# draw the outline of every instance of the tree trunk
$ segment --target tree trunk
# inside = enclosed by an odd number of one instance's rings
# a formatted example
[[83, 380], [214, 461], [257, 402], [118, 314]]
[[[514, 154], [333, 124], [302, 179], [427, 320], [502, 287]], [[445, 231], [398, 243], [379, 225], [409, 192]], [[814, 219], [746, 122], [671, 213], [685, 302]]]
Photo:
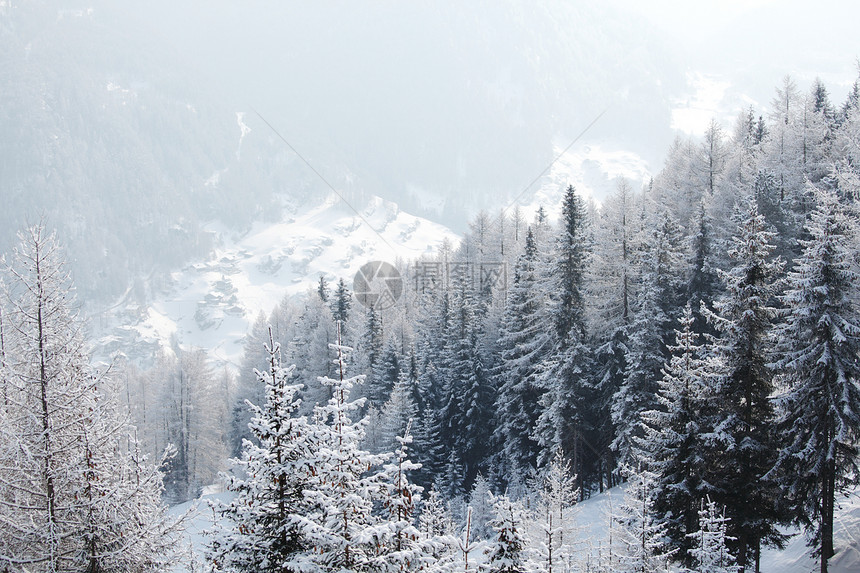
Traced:
[[747, 535], [745, 532], [741, 531], [738, 534], [737, 544], [738, 542], [737, 564], [741, 571], [745, 573], [749, 571], [747, 564], [747, 548], [748, 550]]
[[828, 569], [828, 561], [835, 553], [833, 541], [833, 529], [835, 498], [835, 477], [836, 473], [834, 460], [828, 460], [825, 466], [826, 468], [822, 480], [821, 532], [821, 573], [827, 573]]

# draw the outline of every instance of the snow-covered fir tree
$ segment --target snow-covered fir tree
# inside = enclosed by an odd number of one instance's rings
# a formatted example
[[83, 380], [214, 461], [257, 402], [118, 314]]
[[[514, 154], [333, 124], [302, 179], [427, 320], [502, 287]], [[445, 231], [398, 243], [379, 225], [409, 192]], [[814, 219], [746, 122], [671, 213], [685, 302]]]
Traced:
[[256, 370], [266, 370], [268, 357], [265, 349], [268, 339], [269, 328], [265, 314], [261, 310], [245, 339], [242, 364], [237, 381], [237, 386], [231, 409], [231, 431], [230, 456], [235, 457], [240, 457], [245, 439], [253, 439], [248, 425], [252, 415], [247, 405], [246, 401], [256, 404], [262, 404], [265, 399], [265, 388], [259, 384], [259, 379], [256, 375]]
[[533, 433], [539, 414], [540, 397], [543, 391], [538, 379], [539, 366], [549, 349], [550, 338], [545, 329], [545, 293], [540, 286], [539, 253], [531, 227], [526, 230], [525, 248], [514, 269], [513, 285], [508, 293], [506, 310], [498, 343], [501, 348], [501, 360], [495, 373], [500, 385], [495, 406], [502, 459], [497, 461], [509, 469], [508, 482], [524, 479], [529, 469], [536, 467], [539, 447]]
[[654, 573], [662, 571], [669, 572], [669, 562], [673, 551], [667, 547], [666, 524], [658, 519], [653, 508], [655, 475], [640, 467], [636, 470], [626, 469], [627, 483], [623, 501], [616, 515], [612, 517], [618, 524], [617, 532], [618, 540], [613, 573]]
[[654, 409], [657, 401], [657, 384], [662, 366], [670, 357], [668, 348], [672, 341], [683, 290], [684, 246], [679, 225], [668, 211], [664, 211], [656, 220], [656, 227], [644, 241], [643, 263], [641, 268], [642, 280], [640, 287], [636, 318], [631, 326], [629, 340], [624, 381], [612, 400], [611, 416], [616, 429], [615, 438], [612, 445], [620, 465], [635, 463], [635, 438], [642, 436], [640, 416], [641, 412]]
[[727, 542], [731, 540], [727, 533], [727, 524], [729, 520], [719, 509], [716, 503], [707, 498], [701, 500], [698, 516], [699, 530], [688, 533], [687, 536], [690, 540], [690, 553], [692, 560], [692, 566], [683, 569], [683, 573], [738, 573], [739, 568], [735, 563], [734, 557], [728, 549]]
[[713, 224], [702, 202], [695, 223], [694, 231], [690, 238], [690, 268], [686, 291], [687, 302], [691, 305], [694, 317], [693, 332], [700, 334], [715, 334], [701, 310], [700, 305], [704, 304], [707, 309], [713, 310], [713, 302], [717, 296], [719, 289], [719, 280], [715, 270], [712, 252], [714, 248]]
[[857, 483], [857, 441], [860, 436], [860, 363], [860, 311], [857, 300], [858, 271], [854, 243], [856, 223], [848, 218], [846, 211], [834, 192], [817, 190], [815, 194], [817, 204], [807, 223], [808, 239], [801, 242], [804, 251], [788, 277], [788, 287], [781, 299], [786, 308], [784, 320], [772, 334], [777, 346], [776, 363], [782, 392], [778, 399], [780, 411], [779, 434], [783, 439], [777, 469], [785, 495], [791, 504], [792, 519], [808, 528], [823, 572], [827, 572], [827, 562], [835, 553], [833, 535], [836, 495]]
[[406, 429], [412, 426], [412, 421], [417, 418], [418, 408], [413, 397], [415, 388], [407, 370], [401, 370], [388, 399], [383, 406], [379, 417], [381, 444], [386, 451], [392, 451], [398, 444], [398, 437], [403, 436]]
[[481, 470], [485, 467], [490, 449], [492, 433], [494, 394], [488, 369], [483, 363], [480, 345], [481, 312], [480, 303], [476, 299], [468, 279], [465, 275], [456, 276], [452, 304], [452, 317], [443, 353], [444, 399], [441, 412], [443, 442], [455, 451], [458, 462], [462, 464], [462, 483], [469, 488]]
[[645, 434], [638, 447], [644, 452], [655, 477], [653, 505], [656, 519], [665, 523], [667, 536], [680, 549], [675, 557], [689, 564], [688, 551], [692, 542], [688, 535], [698, 527], [699, 503], [712, 487], [706, 480], [708, 465], [707, 453], [712, 447], [707, 440], [712, 431], [713, 416], [708, 407], [709, 401], [714, 397], [713, 378], [704, 359], [700, 357], [701, 348], [698, 344], [693, 311], [688, 303], [680, 320], [681, 329], [676, 331], [676, 343], [670, 347], [672, 358], [664, 367], [658, 388], [658, 408], [641, 413]]
[[483, 475], [478, 474], [475, 481], [469, 496], [469, 507], [471, 511], [470, 538], [475, 541], [490, 539], [493, 531], [490, 523], [493, 515], [492, 494], [489, 482]]
[[408, 423], [402, 435], [397, 437], [399, 448], [395, 451], [395, 460], [384, 466], [383, 471], [386, 475], [382, 488], [383, 504], [388, 514], [388, 520], [380, 523], [374, 535], [378, 544], [383, 548], [378, 556], [371, 560], [371, 570], [376, 571], [402, 571], [419, 570], [437, 562], [435, 554], [438, 548], [437, 536], [425, 537], [415, 525], [415, 513], [423, 488], [410, 482], [408, 474], [420, 469], [420, 465], [409, 460], [408, 449], [412, 441], [410, 422]]
[[335, 321], [341, 323], [342, 337], [348, 339], [346, 331], [350, 314], [352, 295], [347, 286], [343, 278], [340, 278], [337, 284], [337, 287], [330, 302], [332, 316]]
[[301, 412], [309, 414], [311, 409], [315, 404], [324, 403], [330, 398], [330, 388], [320, 385], [316, 380], [321, 376], [330, 376], [334, 374], [334, 368], [329, 356], [330, 352], [329, 345], [336, 340], [336, 325], [327, 306], [312, 289], [304, 294], [304, 304], [299, 313], [294, 336], [282, 348], [285, 363], [294, 364], [296, 368], [295, 375], [298, 380], [304, 381], [300, 397], [307, 411]]
[[563, 571], [563, 564], [571, 554], [572, 532], [569, 527], [571, 510], [579, 498], [579, 492], [576, 486], [576, 479], [571, 470], [569, 461], [565, 459], [561, 452], [557, 451], [544, 471], [538, 487], [538, 497], [532, 521], [535, 531], [532, 542], [537, 561], [545, 572]]
[[452, 562], [456, 555], [457, 540], [454, 535], [455, 528], [450, 511], [447, 504], [437, 489], [434, 486], [424, 498], [419, 519], [418, 528], [424, 540], [425, 553], [429, 554], [436, 561], [431, 569], [441, 571]]
[[726, 286], [726, 294], [715, 303], [715, 312], [705, 312], [721, 336], [712, 347], [717, 362], [718, 390], [713, 400], [720, 416], [714, 427], [717, 454], [705, 479], [716, 488], [712, 493], [713, 499], [726, 507], [735, 555], [742, 569], [756, 571], [762, 542], [780, 544], [782, 537], [775, 523], [779, 520], [777, 483], [767, 475], [776, 460], [775, 415], [771, 398], [774, 387], [769, 361], [771, 321], [774, 317], [773, 299], [783, 265], [781, 259], [773, 259], [772, 234], [753, 200], [747, 200], [744, 211], [738, 210], [739, 228], [728, 253], [734, 263], [733, 267], [720, 275]]
[[430, 488], [442, 475], [446, 465], [445, 450], [440, 438], [440, 423], [438, 417], [439, 413], [436, 409], [426, 405], [424, 410], [417, 419], [414, 432], [415, 453], [414, 457], [417, 463], [422, 464], [422, 470], [416, 478], [416, 483], [426, 488]]
[[401, 355], [399, 345], [393, 333], [389, 333], [379, 356], [375, 361], [364, 391], [369, 403], [381, 411], [384, 405], [389, 398], [395, 385], [398, 380], [401, 369]]
[[314, 507], [306, 517], [308, 534], [313, 544], [312, 562], [323, 571], [373, 571], [373, 561], [383, 549], [377, 541], [377, 528], [381, 518], [373, 512], [374, 500], [379, 498], [385, 473], [370, 470], [381, 465], [388, 456], [371, 454], [359, 447], [364, 437], [364, 422], [351, 420], [363, 405], [364, 399], [350, 401], [350, 394], [353, 387], [363, 381], [364, 375], [346, 376], [347, 355], [353, 349], [339, 344], [329, 346], [337, 355], [335, 361], [336, 378], [320, 377], [320, 384], [331, 389], [331, 398], [326, 405], [315, 406], [314, 423], [319, 440], [311, 462], [314, 468], [312, 483], [304, 493], [305, 498]]
[[486, 573], [525, 573], [531, 570], [524, 532], [525, 521], [522, 509], [504, 495], [499, 496], [490, 496], [493, 507], [494, 517], [489, 523], [495, 533], [494, 537], [485, 550], [486, 561], [479, 570]]
[[312, 485], [311, 476], [315, 470], [312, 455], [319, 438], [305, 417], [296, 415], [300, 402], [296, 396], [302, 385], [290, 383], [295, 367], [284, 368], [281, 363], [280, 347], [269, 328], [269, 342], [265, 345], [269, 363], [267, 371], [256, 371], [258, 380], [265, 390], [265, 402], [261, 405], [248, 403], [252, 416], [249, 427], [254, 440], [244, 440], [242, 457], [234, 461], [240, 471], [228, 477], [227, 487], [237, 495], [228, 502], [214, 505], [215, 511], [221, 516], [216, 529], [212, 531], [206, 558], [215, 571], [299, 571], [308, 566], [313, 540], [305, 519], [312, 507], [303, 493]]
[[548, 463], [552, 453], [559, 449], [570, 459], [580, 484], [585, 478], [585, 473], [593, 474], [599, 454], [589, 444], [595, 443], [596, 409], [588, 406], [594, 403], [594, 386], [590, 376], [591, 353], [586, 343], [586, 332], [584, 298], [584, 274], [589, 243], [584, 202], [571, 185], [565, 192], [560, 223], [548, 271], [547, 288], [550, 295], [548, 321], [553, 330], [551, 351], [541, 365], [540, 379], [543, 390], [540, 413], [535, 433], [542, 448], [538, 463], [542, 465]]
[[611, 448], [615, 430], [610, 413], [613, 397], [623, 384], [627, 365], [629, 337], [638, 285], [638, 232], [635, 213], [637, 197], [626, 179], [620, 177], [615, 190], [605, 202], [595, 229], [595, 238], [587, 278], [589, 330], [594, 338], [594, 376], [599, 410], [597, 432], [601, 452], [600, 471], [606, 478], [599, 480], [599, 488], [615, 486], [616, 478], [614, 453]]

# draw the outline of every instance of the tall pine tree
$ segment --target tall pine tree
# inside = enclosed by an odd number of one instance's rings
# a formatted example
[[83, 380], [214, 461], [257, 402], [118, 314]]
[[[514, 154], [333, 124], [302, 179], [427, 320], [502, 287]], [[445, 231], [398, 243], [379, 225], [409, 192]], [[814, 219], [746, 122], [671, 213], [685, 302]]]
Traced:
[[504, 460], [498, 460], [507, 466], [513, 475], [508, 475], [508, 481], [524, 480], [529, 469], [536, 467], [539, 448], [534, 436], [534, 428], [538, 418], [540, 401], [543, 391], [538, 380], [539, 365], [549, 349], [550, 339], [545, 331], [544, 293], [539, 282], [539, 264], [538, 251], [533, 232], [530, 227], [526, 232], [525, 249], [515, 266], [513, 284], [509, 293], [500, 338], [498, 343], [501, 348], [501, 361], [495, 372], [500, 385], [495, 405], [501, 453]]
[[548, 268], [549, 324], [553, 329], [552, 349], [541, 366], [541, 383], [544, 390], [536, 434], [543, 452], [538, 461], [542, 465], [548, 462], [552, 452], [560, 450], [570, 459], [581, 486], [583, 481], [594, 477], [600, 452], [594, 447], [598, 413], [593, 382], [590, 378], [590, 351], [586, 344], [586, 332], [584, 298], [584, 274], [589, 244], [584, 203], [572, 185], [565, 192], [558, 232]]
[[658, 390], [659, 408], [641, 413], [646, 435], [640, 446], [649, 458], [649, 465], [655, 476], [655, 491], [654, 510], [658, 520], [665, 523], [667, 536], [681, 551], [675, 556], [691, 565], [689, 553], [693, 541], [687, 535], [697, 530], [700, 501], [710, 488], [705, 478], [707, 464], [706, 453], [710, 447], [705, 438], [712, 431], [708, 424], [708, 401], [713, 398], [712, 383], [709, 379], [707, 365], [700, 355], [701, 351], [694, 329], [695, 319], [689, 303], [680, 321], [681, 329], [676, 332], [676, 344], [670, 347], [672, 358], [664, 367]]
[[719, 362], [717, 407], [720, 415], [714, 430], [720, 452], [707, 478], [721, 489], [713, 493], [714, 500], [725, 506], [727, 515], [731, 520], [729, 527], [738, 564], [744, 570], [758, 570], [761, 543], [781, 544], [782, 537], [775, 522], [779, 519], [777, 484], [766, 476], [776, 460], [775, 414], [771, 397], [774, 389], [772, 372], [768, 365], [771, 323], [775, 315], [773, 306], [776, 287], [783, 265], [781, 260], [772, 258], [773, 236], [753, 199], [749, 199], [745, 211], [739, 211], [740, 225], [728, 254], [735, 265], [727, 272], [719, 272], [726, 286], [726, 294], [715, 303], [716, 312], [706, 312], [720, 336], [713, 349]]
[[788, 278], [788, 289], [781, 299], [787, 309], [784, 321], [773, 334], [778, 346], [776, 366], [785, 391], [779, 398], [780, 411], [779, 433], [786, 439], [777, 463], [791, 506], [793, 520], [810, 528], [823, 573], [828, 570], [828, 560], [834, 555], [833, 528], [836, 495], [858, 482], [857, 460], [860, 431], [860, 363], [860, 310], [857, 305], [858, 276], [854, 246], [854, 225], [846, 215], [834, 192], [817, 191], [817, 205], [807, 224], [809, 239], [802, 242], [803, 253]]

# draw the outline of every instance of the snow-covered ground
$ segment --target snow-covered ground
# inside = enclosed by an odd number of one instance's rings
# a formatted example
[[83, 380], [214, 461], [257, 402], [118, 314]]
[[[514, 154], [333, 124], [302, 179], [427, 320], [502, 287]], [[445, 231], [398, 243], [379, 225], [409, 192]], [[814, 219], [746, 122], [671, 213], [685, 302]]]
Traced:
[[[575, 507], [572, 516], [571, 529], [576, 530], [577, 539], [572, 544], [579, 557], [584, 557], [586, 552], [591, 552], [592, 563], [596, 560], [598, 552], [606, 551], [609, 537], [608, 516], [622, 501], [624, 494], [622, 486], [594, 496]], [[834, 573], [857, 573], [860, 569], [860, 490], [841, 498], [836, 514], [835, 535], [836, 555], [830, 561], [829, 572]], [[804, 534], [791, 530], [794, 535], [784, 550], [764, 549], [760, 567], [763, 573], [809, 573], [818, 570], [818, 562], [812, 559]], [[212, 527], [213, 515], [207, 500], [227, 500], [231, 493], [210, 493], [197, 501], [176, 506], [170, 510], [172, 514], [178, 516], [187, 513], [186, 542], [194, 551], [198, 559], [202, 559], [206, 538], [202, 532]], [[472, 558], [476, 564], [480, 561], [479, 553], [484, 544], [479, 544]]]
[[[835, 535], [834, 542], [838, 552], [830, 561], [829, 572], [834, 573], [860, 573], [860, 490], [841, 498], [836, 514]], [[578, 505], [575, 511], [575, 521], [577, 526], [582, 528], [580, 532], [580, 542], [582, 546], [589, 547], [594, 551], [601, 547], [606, 547], [608, 536], [607, 517], [612, 507], [621, 503], [624, 494], [622, 488], [615, 488], [605, 493], [595, 496]], [[806, 542], [806, 536], [794, 529], [785, 531], [794, 535], [783, 550], [768, 548], [762, 551], [761, 568], [762, 573], [809, 573], [818, 569], [818, 562], [811, 557], [811, 551]]]

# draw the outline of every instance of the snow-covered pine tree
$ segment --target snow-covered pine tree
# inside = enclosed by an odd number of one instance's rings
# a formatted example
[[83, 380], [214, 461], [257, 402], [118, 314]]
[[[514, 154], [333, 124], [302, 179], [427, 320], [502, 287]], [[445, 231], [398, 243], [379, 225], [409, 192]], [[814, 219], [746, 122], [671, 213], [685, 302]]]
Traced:
[[641, 467], [636, 470], [626, 469], [627, 483], [624, 498], [617, 515], [612, 517], [620, 527], [616, 529], [619, 540], [613, 573], [654, 573], [669, 570], [669, 562], [673, 552], [666, 547], [666, 524], [657, 519], [653, 508], [655, 475]]
[[364, 380], [364, 375], [347, 377], [347, 354], [353, 350], [340, 344], [331, 344], [330, 348], [337, 353], [335, 361], [336, 378], [319, 377], [320, 384], [331, 389], [331, 398], [326, 405], [316, 406], [314, 410], [314, 425], [319, 439], [311, 462], [314, 469], [312, 482], [303, 494], [314, 507], [307, 517], [307, 530], [314, 547], [312, 554], [312, 562], [324, 571], [372, 571], [372, 560], [379, 555], [382, 548], [376, 542], [376, 529], [381, 519], [373, 511], [374, 501], [379, 499], [384, 473], [371, 471], [387, 459], [389, 455], [374, 455], [358, 447], [364, 437], [364, 423], [352, 421], [351, 416], [363, 407], [364, 399], [350, 401], [350, 393], [353, 387]]
[[495, 533], [495, 537], [484, 550], [488, 561], [481, 565], [480, 571], [487, 573], [525, 573], [531, 570], [527, 553], [526, 539], [524, 533], [524, 522], [523, 511], [505, 495], [491, 496], [494, 516], [489, 523]]
[[418, 528], [424, 540], [424, 551], [434, 559], [433, 566], [427, 569], [431, 571], [450, 571], [450, 566], [456, 555], [457, 540], [454, 536], [454, 526], [451, 514], [446, 503], [434, 485], [423, 501]]
[[492, 535], [492, 529], [490, 524], [493, 514], [490, 485], [487, 479], [478, 473], [469, 497], [469, 506], [471, 510], [471, 524], [470, 539], [477, 541], [489, 539]]
[[429, 538], [438, 536], [453, 535], [454, 527], [450, 514], [447, 510], [445, 502], [437, 488], [433, 486], [423, 501], [419, 518], [419, 528], [423, 535]]
[[372, 453], [380, 453], [386, 450], [386, 444], [383, 438], [382, 418], [381, 413], [372, 403], [367, 408], [364, 416], [365, 432], [362, 443], [362, 447]]
[[316, 292], [320, 299], [325, 303], [329, 302], [330, 294], [330, 289], [328, 285], [328, 282], [323, 274], [321, 273], [318, 280]]
[[690, 540], [690, 553], [693, 563], [692, 567], [684, 568], [682, 573], [738, 573], [739, 569], [732, 554], [728, 551], [727, 542], [731, 540], [727, 533], [727, 524], [729, 520], [724, 512], [720, 512], [717, 504], [706, 497], [701, 500], [698, 516], [699, 529], [687, 534]]
[[245, 339], [241, 369], [237, 381], [237, 387], [231, 408], [230, 453], [231, 457], [240, 457], [245, 439], [253, 439], [249, 428], [249, 424], [252, 414], [247, 406], [247, 401], [259, 405], [265, 401], [265, 389], [255, 373], [258, 369], [262, 370], [266, 368], [268, 358], [266, 348], [269, 329], [265, 315], [261, 310]]
[[448, 446], [447, 451], [447, 455], [439, 481], [440, 491], [445, 498], [452, 504], [452, 512], [456, 518], [462, 518], [462, 512], [458, 511], [458, 506], [462, 505], [466, 494], [464, 483], [464, 474], [463, 465], [455, 449]]
[[570, 553], [569, 543], [573, 541], [568, 526], [570, 510], [579, 498], [575, 475], [571, 474], [570, 463], [558, 450], [545, 469], [538, 490], [538, 499], [535, 507], [533, 523], [537, 525], [536, 539], [534, 544], [544, 571], [550, 573], [554, 570], [562, 571], [561, 565]]
[[167, 519], [161, 500], [161, 473], [143, 457], [122, 409], [112, 380], [92, 371], [83, 338], [83, 326], [75, 311], [74, 292], [57, 239], [39, 224], [19, 233], [20, 243], [6, 272], [8, 281], [2, 302], [4, 327], [3, 400], [0, 410], [0, 567], [9, 571], [51, 572], [120, 570], [136, 572], [163, 568], [173, 560], [176, 524]]
[[435, 539], [424, 537], [419, 529], [415, 527], [415, 514], [416, 506], [420, 501], [423, 488], [410, 482], [408, 474], [420, 469], [420, 465], [409, 460], [408, 448], [412, 441], [411, 430], [411, 421], [409, 421], [402, 435], [396, 437], [399, 447], [394, 454], [395, 460], [385, 465], [383, 471], [386, 477], [382, 487], [383, 505], [388, 513], [388, 520], [379, 524], [373, 534], [375, 540], [382, 548], [380, 554], [372, 560], [370, 566], [373, 571], [389, 571], [396, 572], [422, 569], [436, 562], [434, 552], [437, 548]]
[[551, 319], [555, 332], [555, 339], [564, 342], [572, 332], [574, 337], [581, 338], [585, 336], [584, 303], [584, 276], [588, 243], [586, 235], [586, 215], [584, 202], [572, 185], [566, 189], [563, 201], [560, 225], [552, 258], [551, 283], [550, 292], [552, 311]]
[[364, 328], [361, 338], [361, 348], [365, 356], [368, 368], [373, 371], [382, 359], [384, 348], [384, 330], [381, 311], [372, 304], [367, 307]]
[[418, 417], [418, 409], [413, 398], [414, 389], [408, 371], [401, 370], [388, 399], [382, 407], [379, 417], [381, 445], [387, 451], [393, 450], [398, 445], [400, 436], [404, 436], [407, 427], [411, 429], [412, 421]]
[[730, 519], [729, 532], [737, 540], [732, 543], [738, 564], [743, 568], [757, 571], [761, 543], [780, 543], [782, 538], [776, 523], [779, 518], [777, 483], [766, 476], [776, 460], [777, 444], [774, 429], [775, 415], [771, 398], [773, 391], [773, 375], [768, 365], [771, 343], [769, 336], [775, 309], [771, 306], [783, 265], [780, 259], [772, 259], [772, 236], [754, 200], [749, 199], [744, 211], [738, 213], [740, 224], [729, 253], [734, 265], [729, 271], [719, 273], [726, 286], [726, 294], [715, 303], [716, 312], [705, 312], [721, 336], [711, 347], [717, 361], [718, 389], [713, 401], [719, 416], [714, 425], [716, 457], [705, 479], [719, 489], [712, 492], [713, 499], [724, 506]]
[[[381, 411], [388, 400], [397, 381], [401, 370], [401, 359], [399, 345], [393, 333], [389, 333], [379, 356], [374, 361], [372, 370], [364, 388], [364, 395], [369, 403]], [[394, 436], [391, 435], [392, 445]]]
[[281, 363], [280, 347], [269, 328], [269, 342], [265, 345], [269, 364], [266, 372], [256, 371], [258, 381], [265, 389], [265, 404], [247, 403], [252, 415], [249, 427], [254, 440], [245, 440], [242, 457], [233, 461], [241, 471], [228, 477], [227, 487], [237, 495], [228, 502], [213, 505], [220, 517], [208, 543], [207, 560], [215, 571], [248, 572], [300, 571], [308, 562], [308, 553], [312, 550], [313, 542], [305, 522], [311, 507], [303, 493], [310, 485], [313, 472], [313, 451], [319, 438], [304, 416], [295, 416], [301, 402], [296, 397], [301, 384], [289, 384], [295, 367], [284, 368]]
[[586, 333], [584, 299], [584, 273], [589, 243], [584, 202], [570, 185], [564, 195], [560, 225], [548, 268], [547, 289], [549, 296], [549, 322], [552, 327], [551, 349], [541, 365], [540, 378], [542, 388], [541, 409], [535, 434], [542, 449], [538, 459], [539, 466], [548, 463], [553, 453], [559, 449], [570, 459], [580, 484], [594, 476], [600, 454], [589, 445], [596, 442], [595, 436], [597, 408], [590, 407], [595, 403], [594, 390], [590, 367], [591, 355], [585, 339]]
[[691, 330], [697, 334], [716, 334], [708, 323], [700, 308], [701, 303], [712, 310], [714, 300], [717, 296], [719, 289], [719, 281], [712, 258], [713, 240], [712, 223], [708, 215], [703, 201], [700, 207], [695, 223], [695, 227], [690, 237], [690, 270], [687, 282], [686, 297], [693, 310], [694, 321]]
[[427, 405], [424, 410], [419, 416], [415, 426], [414, 437], [416, 462], [422, 464], [422, 470], [416, 478], [416, 482], [426, 489], [431, 487], [442, 475], [446, 466], [445, 450], [440, 439], [440, 428], [441, 424], [438, 420], [438, 411]]
[[[333, 319], [341, 324], [341, 330], [345, 329], [348, 321], [351, 304], [352, 295], [347, 286], [343, 278], [339, 278], [333, 298], [330, 302]], [[341, 334], [346, 338], [345, 333]]]
[[[508, 467], [520, 474], [524, 474], [530, 468], [536, 467], [539, 447], [532, 434], [538, 418], [542, 389], [537, 379], [539, 366], [549, 348], [550, 339], [545, 329], [544, 292], [540, 285], [538, 249], [530, 226], [526, 233], [524, 253], [518, 259], [514, 272], [513, 284], [509, 292], [500, 337], [498, 343], [501, 348], [501, 360], [494, 374], [499, 381], [499, 390], [495, 406], [501, 453]], [[526, 475], [507, 475], [507, 481], [523, 480]]]
[[774, 247], [774, 255], [789, 261], [799, 254], [797, 241], [799, 226], [791, 210], [790, 202], [784, 199], [782, 190], [776, 177], [772, 172], [765, 170], [757, 173], [753, 180], [753, 191], [759, 211], [764, 217], [768, 226], [774, 230], [775, 234], [773, 238]]
[[490, 451], [491, 437], [493, 433], [493, 390], [488, 370], [483, 363], [480, 345], [480, 322], [479, 307], [467, 277], [457, 276], [452, 299], [452, 316], [443, 355], [444, 373], [444, 401], [440, 418], [443, 422], [442, 442], [454, 451], [463, 468], [462, 481], [465, 487], [469, 487], [486, 464]]
[[643, 436], [640, 416], [641, 412], [655, 409], [657, 402], [657, 385], [661, 375], [661, 369], [670, 357], [668, 347], [672, 342], [683, 291], [684, 247], [679, 225], [668, 211], [664, 211], [657, 219], [655, 228], [644, 241], [645, 251], [641, 270], [642, 282], [639, 292], [636, 318], [631, 326], [625, 380], [613, 398], [611, 416], [616, 428], [616, 435], [612, 445], [620, 465], [628, 465], [634, 462], [636, 453], [634, 438]]
[[328, 376], [333, 374], [333, 366], [329, 357], [329, 344], [336, 340], [336, 327], [328, 307], [312, 290], [308, 290], [304, 297], [304, 307], [299, 315], [294, 336], [282, 349], [285, 363], [296, 365], [295, 375], [298, 380], [304, 381], [303, 388], [300, 397], [307, 411], [301, 412], [309, 414], [313, 405], [326, 402], [330, 397], [330, 388], [324, 387], [317, 383], [318, 376]]
[[811, 529], [811, 540], [821, 561], [821, 572], [826, 573], [828, 559], [834, 555], [833, 524], [836, 495], [858, 482], [858, 438], [860, 434], [860, 363], [860, 312], [857, 301], [858, 274], [854, 247], [855, 225], [848, 217], [834, 192], [815, 190], [817, 204], [807, 223], [808, 240], [802, 241], [803, 252], [788, 277], [788, 287], [781, 299], [786, 308], [784, 321], [772, 333], [777, 344], [776, 367], [783, 392], [778, 399], [780, 414], [778, 434], [784, 437], [777, 468], [786, 496], [790, 500], [793, 520]]
[[637, 256], [638, 244], [634, 210], [638, 199], [626, 178], [619, 178], [615, 191], [605, 202], [595, 229], [595, 239], [587, 276], [589, 330], [595, 339], [594, 374], [599, 410], [597, 431], [599, 448], [602, 454], [600, 473], [606, 477], [598, 479], [600, 488], [614, 486], [616, 481], [614, 454], [610, 446], [616, 432], [610, 414], [612, 399], [623, 383], [627, 365], [627, 353], [638, 279]]
[[704, 479], [707, 469], [705, 453], [709, 448], [704, 436], [713, 430], [708, 425], [708, 400], [712, 398], [713, 381], [709, 379], [707, 366], [701, 357], [695, 329], [695, 318], [689, 302], [680, 320], [681, 329], [676, 331], [676, 344], [670, 347], [672, 358], [664, 367], [658, 388], [658, 408], [641, 413], [646, 435], [639, 446], [647, 455], [650, 461], [649, 467], [655, 474], [653, 505], [656, 519], [665, 523], [667, 536], [680, 551], [675, 557], [690, 564], [688, 553], [693, 540], [688, 535], [698, 527], [699, 503], [710, 487]]

